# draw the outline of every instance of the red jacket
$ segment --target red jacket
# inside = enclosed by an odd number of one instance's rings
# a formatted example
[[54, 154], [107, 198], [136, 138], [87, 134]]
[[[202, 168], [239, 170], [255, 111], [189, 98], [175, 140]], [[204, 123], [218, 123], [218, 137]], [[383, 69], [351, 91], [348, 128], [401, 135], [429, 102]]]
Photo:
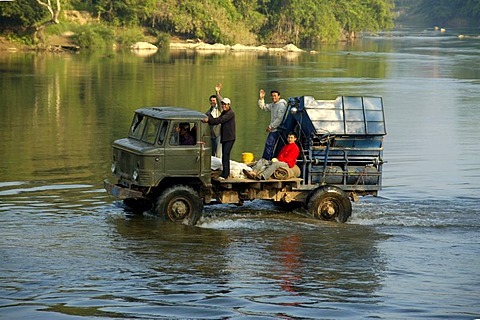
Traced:
[[279, 161], [286, 162], [289, 166], [291, 169], [296, 164], [296, 160], [300, 153], [300, 150], [296, 143], [291, 143], [284, 146], [283, 146], [278, 155], [277, 158]]

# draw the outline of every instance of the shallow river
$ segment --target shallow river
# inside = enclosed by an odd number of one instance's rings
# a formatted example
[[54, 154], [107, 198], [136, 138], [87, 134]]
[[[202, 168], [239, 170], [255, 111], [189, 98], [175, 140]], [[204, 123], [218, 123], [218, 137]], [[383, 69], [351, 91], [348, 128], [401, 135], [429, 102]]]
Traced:
[[[131, 53], [81, 54], [0, 53], [0, 318], [5, 319], [310, 319], [369, 318], [392, 319], [423, 318], [480, 319], [480, 38], [457, 39], [458, 31], [438, 32], [412, 29], [364, 38], [354, 44], [319, 49], [315, 53], [285, 54], [161, 52], [143, 58]], [[378, 198], [360, 198], [347, 224], [328, 223], [307, 218], [300, 212], [284, 212], [268, 203], [256, 201], [241, 206], [223, 205], [207, 206], [197, 228], [167, 223], [147, 214], [140, 216], [129, 215], [102, 188], [102, 179], [110, 177], [111, 142], [127, 133], [133, 110], [142, 106], [175, 105], [206, 111], [215, 83], [223, 82], [223, 95], [230, 98], [237, 117], [237, 137], [232, 158], [240, 161], [242, 152], [262, 153], [269, 114], [257, 110], [256, 101], [259, 88], [281, 90], [282, 97], [311, 95], [318, 99], [333, 99], [338, 95], [382, 95], [386, 109], [387, 133], [385, 144], [384, 188]]]

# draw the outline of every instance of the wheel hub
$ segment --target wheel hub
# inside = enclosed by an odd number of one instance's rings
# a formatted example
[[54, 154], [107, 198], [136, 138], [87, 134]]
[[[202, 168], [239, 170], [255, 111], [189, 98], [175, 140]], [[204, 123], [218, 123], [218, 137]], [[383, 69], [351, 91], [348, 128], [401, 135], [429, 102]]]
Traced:
[[173, 217], [177, 219], [184, 218], [188, 211], [188, 207], [186, 203], [183, 201], [177, 201], [173, 203], [171, 210]]
[[336, 212], [335, 206], [330, 202], [326, 203], [321, 207], [320, 214], [325, 217], [330, 218], [334, 216]]

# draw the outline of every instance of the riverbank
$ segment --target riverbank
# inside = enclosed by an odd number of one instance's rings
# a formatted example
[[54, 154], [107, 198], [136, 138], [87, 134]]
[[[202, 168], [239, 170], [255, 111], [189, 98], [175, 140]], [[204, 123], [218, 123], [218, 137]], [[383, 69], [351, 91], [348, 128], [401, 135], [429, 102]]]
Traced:
[[25, 50], [28, 48], [24, 45], [21, 45], [11, 41], [7, 40], [5, 37], [1, 36], [0, 37], [0, 51], [20, 51]]
[[[288, 44], [283, 46], [268, 46], [264, 45], [254, 46], [248, 46], [240, 44], [236, 44], [232, 46], [218, 43], [212, 44], [207, 43], [197, 40], [183, 40], [176, 38], [172, 38], [169, 42], [169, 48], [173, 50], [187, 50], [220, 52], [231, 51], [270, 52], [301, 52], [305, 51], [292, 44]], [[71, 41], [69, 33], [64, 35], [55, 35], [49, 36], [46, 40], [46, 44], [40, 49], [37, 47], [31, 46], [8, 40], [8, 39], [0, 35], [0, 51], [8, 51], [13, 52], [17, 51], [40, 50], [53, 52], [58, 51], [76, 51], [81, 48], [77, 46]], [[139, 42], [130, 47], [134, 50], [139, 51], [150, 50], [148, 51], [159, 49], [152, 44], [145, 42]]]
[[232, 46], [217, 43], [215, 44], [210, 44], [199, 41], [200, 42], [181, 41], [179, 42], [170, 42], [169, 49], [185, 50], [208, 51], [243, 51], [266, 52], [301, 52], [305, 51], [301, 49], [292, 44], [288, 44], [281, 47], [274, 47], [276, 46], [269, 47], [265, 45], [255, 46], [248, 46], [240, 44], [236, 44]]

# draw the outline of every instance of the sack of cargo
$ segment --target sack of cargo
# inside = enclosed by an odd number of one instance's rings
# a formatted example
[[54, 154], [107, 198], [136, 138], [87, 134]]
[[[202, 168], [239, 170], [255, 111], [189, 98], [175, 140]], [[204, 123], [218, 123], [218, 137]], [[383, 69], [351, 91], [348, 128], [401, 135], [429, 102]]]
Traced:
[[281, 167], [276, 169], [273, 175], [276, 179], [281, 180], [285, 180], [297, 177], [301, 176], [300, 175], [300, 170], [299, 168], [296, 164], [293, 168], [285, 167]]

